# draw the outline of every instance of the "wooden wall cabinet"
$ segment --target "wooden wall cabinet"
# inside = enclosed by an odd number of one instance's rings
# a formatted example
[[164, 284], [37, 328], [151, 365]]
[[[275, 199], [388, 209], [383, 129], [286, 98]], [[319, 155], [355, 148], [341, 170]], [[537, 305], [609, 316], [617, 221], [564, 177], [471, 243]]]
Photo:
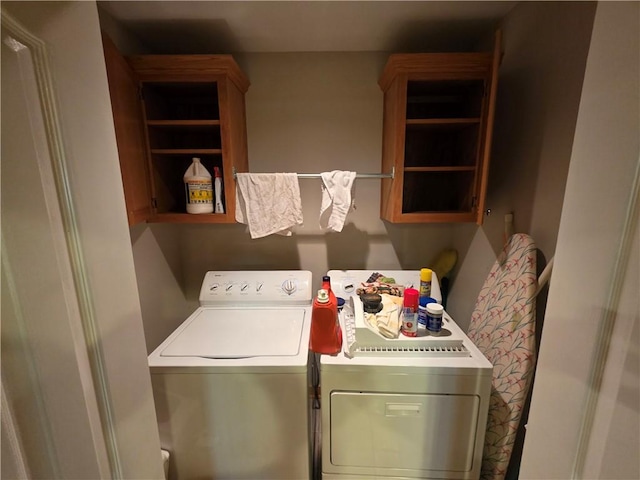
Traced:
[[487, 183], [500, 51], [500, 37], [498, 33], [493, 53], [452, 53], [396, 54], [390, 56], [379, 82], [384, 94], [382, 172], [394, 171], [394, 179], [382, 179], [381, 196], [381, 218], [393, 223], [470, 222], [482, 223]]
[[[104, 51], [129, 224], [133, 225], [142, 222], [203, 223], [234, 223], [236, 202], [234, 172], [248, 171], [245, 105], [244, 95], [249, 87], [249, 81], [230, 55], [150, 55], [123, 57], [108, 37], [103, 34]], [[220, 168], [223, 179], [223, 200], [225, 214], [187, 214], [183, 176], [194, 157], [198, 157], [213, 177], [215, 167]]]

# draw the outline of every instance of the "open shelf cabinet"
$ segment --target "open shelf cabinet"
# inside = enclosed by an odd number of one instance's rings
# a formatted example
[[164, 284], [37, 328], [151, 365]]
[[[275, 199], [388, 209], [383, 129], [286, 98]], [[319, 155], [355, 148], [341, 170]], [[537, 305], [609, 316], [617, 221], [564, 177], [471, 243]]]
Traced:
[[381, 204], [381, 218], [394, 223], [465, 222], [482, 223], [488, 173], [500, 47], [500, 35], [498, 31], [493, 52], [395, 54], [390, 56], [379, 82], [384, 94], [382, 171], [395, 171], [394, 179], [382, 179]]
[[[234, 172], [246, 172], [248, 168], [244, 95], [250, 83], [230, 55], [150, 55], [123, 57], [107, 36], [103, 35], [104, 50], [129, 223], [133, 225], [143, 221], [181, 223], [235, 223], [235, 187]], [[222, 172], [224, 214], [187, 214], [183, 176], [194, 157], [198, 157], [207, 170], [213, 175], [215, 166]]]

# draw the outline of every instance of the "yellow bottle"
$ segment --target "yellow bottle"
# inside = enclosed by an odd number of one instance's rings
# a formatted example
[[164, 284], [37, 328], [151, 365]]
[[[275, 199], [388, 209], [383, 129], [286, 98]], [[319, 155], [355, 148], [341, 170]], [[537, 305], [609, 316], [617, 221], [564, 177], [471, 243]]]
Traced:
[[431, 295], [432, 270], [427, 268], [422, 268], [420, 271], [420, 297], [430, 297]]

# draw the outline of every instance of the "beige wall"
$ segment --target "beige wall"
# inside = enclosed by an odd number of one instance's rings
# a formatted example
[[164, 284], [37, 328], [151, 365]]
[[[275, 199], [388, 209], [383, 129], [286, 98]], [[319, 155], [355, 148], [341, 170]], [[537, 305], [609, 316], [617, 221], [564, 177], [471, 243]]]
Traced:
[[[142, 311], [146, 348], [148, 354], [167, 337], [179, 323], [179, 319], [185, 319], [193, 309], [194, 305], [186, 301], [186, 292], [183, 286], [183, 270], [181, 250], [180, 230], [173, 225], [161, 224], [139, 224], [130, 229], [130, 234], [134, 260], [136, 277]], [[98, 8], [100, 27], [114, 42], [122, 55], [150, 53], [150, 49], [138, 39], [135, 33], [123, 28], [104, 10]]]
[[156, 224], [141, 224], [130, 229], [138, 288], [142, 310], [147, 353], [151, 352], [157, 346], [194, 310], [195, 305], [186, 301], [186, 291], [183, 285], [183, 270], [180, 231], [174, 225]]
[[486, 207], [491, 209], [491, 216], [486, 216], [482, 227], [463, 225], [454, 227], [453, 240], [460, 257], [448, 307], [451, 314], [465, 328], [475, 304], [476, 295], [503, 245], [504, 215], [513, 212], [515, 232], [530, 233], [542, 254], [540, 269], [554, 255], [584, 71], [596, 3], [576, 2], [522, 2], [514, 8], [502, 22], [504, 54], [500, 68], [493, 146]]
[[[248, 54], [239, 59], [252, 83], [246, 97], [249, 158], [249, 169], [253, 172], [319, 172], [337, 169], [361, 172], [381, 172], [382, 92], [376, 83], [388, 56], [382, 53], [284, 53], [280, 54]], [[188, 291], [195, 292], [206, 269], [264, 269], [297, 268], [311, 270], [318, 287], [322, 275], [331, 269], [378, 269], [419, 268], [426, 265], [439, 250], [450, 244], [450, 225], [398, 226], [384, 223], [379, 219], [380, 180], [356, 179], [355, 192], [356, 210], [348, 215], [344, 230], [339, 233], [325, 233], [319, 227], [321, 184], [319, 179], [300, 179], [304, 223], [290, 238], [274, 236], [251, 241], [245, 226], [209, 227], [196, 226], [183, 228], [185, 280]]]
[[98, 5], [98, 10], [100, 26], [101, 31], [107, 34], [114, 44], [123, 55], [153, 53], [137, 36], [134, 32], [124, 28], [108, 13]]
[[600, 2], [597, 8], [576, 127], [545, 324], [542, 338], [522, 463], [521, 479], [607, 478], [614, 479], [640, 479], [638, 452], [640, 444], [640, 379], [638, 375], [639, 265], [637, 228], [640, 212], [640, 7], [637, 2]]

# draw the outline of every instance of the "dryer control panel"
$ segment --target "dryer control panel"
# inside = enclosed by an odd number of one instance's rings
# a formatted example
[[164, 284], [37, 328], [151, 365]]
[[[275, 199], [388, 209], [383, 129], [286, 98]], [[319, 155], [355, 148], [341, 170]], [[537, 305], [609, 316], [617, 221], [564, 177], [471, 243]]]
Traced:
[[273, 304], [284, 305], [309, 305], [312, 300], [312, 275], [310, 271], [294, 270], [286, 271], [210, 271], [206, 273], [201, 289], [199, 298], [201, 306], [232, 305], [248, 304], [253, 305], [269, 305]]

